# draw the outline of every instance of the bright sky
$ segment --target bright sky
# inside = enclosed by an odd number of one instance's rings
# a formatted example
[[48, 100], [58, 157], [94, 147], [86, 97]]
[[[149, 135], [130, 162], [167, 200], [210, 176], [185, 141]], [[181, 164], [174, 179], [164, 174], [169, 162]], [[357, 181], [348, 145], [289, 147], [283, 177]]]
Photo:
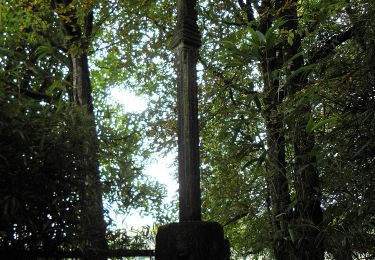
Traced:
[[[173, 178], [173, 174], [176, 170], [173, 163], [176, 154], [167, 154], [164, 158], [157, 155], [153, 157], [150, 164], [146, 166], [144, 173], [156, 179], [161, 183], [166, 185], [168, 193], [165, 203], [169, 203], [177, 192], [178, 186], [177, 181]], [[125, 112], [137, 112], [139, 113], [143, 111], [147, 108], [147, 102], [145, 98], [135, 95], [135, 93], [128, 90], [117, 88], [113, 88], [111, 92], [111, 100], [115, 101], [123, 106]], [[109, 214], [119, 228], [126, 227], [130, 227], [139, 228], [146, 225], [152, 225], [154, 220], [150, 217], [141, 217], [136, 211], [128, 217], [117, 215], [112, 212]]]

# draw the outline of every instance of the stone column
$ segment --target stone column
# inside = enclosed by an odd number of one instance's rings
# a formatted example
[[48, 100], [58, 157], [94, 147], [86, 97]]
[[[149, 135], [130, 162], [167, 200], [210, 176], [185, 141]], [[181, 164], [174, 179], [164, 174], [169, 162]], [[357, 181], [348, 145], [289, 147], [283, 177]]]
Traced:
[[201, 38], [196, 21], [197, 17], [195, 8], [196, 4], [196, 0], [177, 0], [178, 19], [177, 26], [172, 42], [172, 47], [175, 53], [176, 60], [175, 62], [177, 73], [178, 141], [179, 203], [179, 214], [180, 222], [167, 225], [160, 227], [156, 239], [156, 248], [155, 252], [156, 260], [229, 260], [229, 246], [224, 239], [223, 229], [220, 224], [213, 222], [205, 222], [201, 221], [201, 201], [200, 182], [199, 159], [199, 139], [197, 77], [196, 67], [198, 54], [198, 50], [201, 44]]
[[201, 44], [199, 31], [196, 22], [195, 1], [178, 1], [178, 18], [177, 27], [172, 42], [172, 47], [175, 53], [175, 64], [177, 71], [177, 96], [178, 118], [178, 158], [179, 166], [178, 170], [179, 174], [179, 201], [180, 209], [179, 213], [180, 221], [197, 221], [201, 220], [201, 205], [200, 182], [199, 159], [199, 131], [198, 116], [197, 83], [197, 74], [196, 69], [198, 50]]

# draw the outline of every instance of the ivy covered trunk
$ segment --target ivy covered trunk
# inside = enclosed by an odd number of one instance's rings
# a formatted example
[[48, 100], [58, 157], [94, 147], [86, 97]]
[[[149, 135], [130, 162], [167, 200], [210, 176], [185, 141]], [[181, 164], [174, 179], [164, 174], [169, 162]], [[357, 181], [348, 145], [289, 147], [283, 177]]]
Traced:
[[290, 242], [288, 238], [288, 228], [290, 220], [290, 215], [287, 210], [290, 204], [290, 200], [288, 180], [286, 174], [285, 142], [283, 117], [280, 110], [280, 106], [284, 98], [284, 92], [279, 88], [280, 80], [273, 76], [273, 71], [277, 70], [280, 65], [280, 60], [277, 56], [278, 48], [274, 48], [268, 52], [263, 61], [261, 61], [263, 82], [264, 85], [263, 98], [264, 107], [263, 112], [263, 117], [265, 121], [266, 131], [267, 153], [266, 173], [267, 185], [269, 190], [272, 213], [272, 233], [274, 254], [277, 259], [290, 259]]
[[295, 192], [296, 194], [293, 221], [293, 242], [294, 242], [298, 259], [324, 259], [324, 245], [321, 233], [320, 233], [323, 220], [323, 212], [321, 206], [321, 197], [319, 173], [317, 169], [317, 164], [316, 157], [313, 150], [315, 145], [315, 140], [313, 132], [308, 133], [307, 127], [308, 123], [311, 118], [311, 108], [310, 101], [301, 99], [297, 94], [308, 86], [308, 72], [304, 73], [299, 73], [293, 76], [296, 71], [303, 70], [305, 63], [304, 57], [300, 55], [296, 57], [302, 50], [302, 40], [298, 30], [298, 16], [297, 11], [298, 5], [296, 1], [286, 13], [288, 18], [285, 27], [288, 31], [293, 33], [293, 41], [285, 45], [285, 52], [286, 60], [293, 59], [291, 63], [287, 74], [291, 79], [286, 82], [287, 95], [293, 100], [294, 108], [293, 115], [289, 120], [289, 133], [291, 136], [294, 153], [294, 164], [293, 175]]
[[309, 105], [297, 108], [301, 116], [295, 119], [293, 131], [293, 143], [295, 156], [294, 169], [296, 197], [295, 220], [296, 243], [300, 259], [324, 259], [324, 249], [322, 236], [320, 234], [320, 230], [323, 219], [323, 213], [321, 207], [319, 176], [316, 167], [316, 159], [313, 153], [314, 143], [314, 136], [306, 133], [306, 128], [310, 111]]
[[[323, 220], [320, 198], [319, 176], [316, 167], [316, 159], [313, 153], [314, 143], [314, 135], [306, 133], [306, 127], [310, 117], [310, 103], [294, 102], [293, 118], [284, 119], [286, 98], [293, 99], [294, 95], [307, 86], [306, 74], [295, 74], [305, 66], [303, 56], [298, 54], [301, 50], [301, 38], [298, 32], [298, 18], [297, 13], [298, 1], [279, 1], [274, 3], [270, 1], [263, 1], [260, 11], [260, 22], [256, 29], [265, 36], [275, 23], [279, 22], [280, 41], [272, 46], [267, 46], [263, 52], [260, 60], [264, 85], [263, 96], [264, 107], [263, 112], [266, 129], [267, 153], [267, 184], [269, 189], [272, 212], [273, 242], [273, 248], [276, 259], [324, 259], [324, 249], [322, 239], [320, 239], [320, 226]], [[286, 145], [285, 136], [289, 134], [294, 153], [293, 170], [287, 177]], [[293, 199], [288, 186], [293, 183], [295, 194]], [[292, 176], [293, 181], [287, 179]], [[288, 129], [284, 127], [288, 124]]]
[[268, 150], [267, 153], [267, 164], [266, 168], [267, 172], [267, 185], [269, 190], [272, 213], [272, 221], [273, 243], [274, 254], [277, 259], [289, 259], [291, 246], [288, 237], [288, 228], [290, 220], [290, 215], [288, 211], [290, 200], [288, 181], [286, 174], [285, 147], [285, 140], [283, 132], [283, 122], [278, 105], [279, 103], [277, 95], [272, 89], [278, 89], [273, 86], [268, 91], [267, 97], [263, 100], [266, 107], [264, 113], [264, 118], [266, 122], [266, 138]]

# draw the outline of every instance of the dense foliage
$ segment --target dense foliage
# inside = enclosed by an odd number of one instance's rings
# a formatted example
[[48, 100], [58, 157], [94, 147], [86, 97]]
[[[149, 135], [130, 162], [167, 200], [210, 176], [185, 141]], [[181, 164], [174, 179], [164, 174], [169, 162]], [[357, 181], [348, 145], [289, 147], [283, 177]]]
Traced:
[[[231, 243], [233, 258], [250, 256], [283, 259], [369, 259], [375, 256], [374, 148], [375, 140], [375, 5], [371, 0], [233, 1], [205, 1], [198, 1], [198, 14], [203, 43], [199, 59], [199, 95], [202, 190], [204, 219], [221, 222]], [[53, 1], [67, 4], [66, 9], [50, 5], [49, 1], [3, 1], [1, 5], [0, 28], [0, 170], [1, 179], [0, 194], [0, 245], [21, 248], [74, 248], [80, 245], [81, 206], [80, 195], [85, 183], [80, 166], [85, 159], [85, 141], [97, 138], [100, 178], [107, 209], [113, 202], [122, 214], [137, 207], [165, 222], [161, 202], [164, 195], [164, 187], [142, 175], [143, 161], [153, 152], [167, 152], [175, 149], [176, 141], [175, 77], [173, 67], [173, 54], [169, 47], [175, 19], [174, 1], [163, 0], [109, 1], [91, 0]], [[81, 113], [74, 101], [72, 56], [79, 54], [84, 45], [89, 57], [97, 136], [92, 136], [90, 116]], [[111, 87], [126, 88], [149, 96], [148, 110], [141, 114], [125, 114], [119, 106], [107, 101]], [[70, 33], [65, 28], [73, 22], [85, 28], [89, 12], [93, 14], [92, 34], [81, 34], [82, 46], [76, 42], [74, 26]], [[113, 243], [128, 240], [126, 236], [114, 233], [108, 236]]]
[[[126, 214], [132, 210], [139, 209], [145, 214], [151, 214], [157, 217], [162, 214], [155, 209], [159, 209], [166, 190], [162, 185], [144, 175], [142, 169], [150, 153], [142, 145], [145, 132], [141, 127], [139, 115], [123, 113], [121, 106], [107, 100], [110, 90], [119, 80], [112, 78], [110, 83], [106, 80], [105, 69], [92, 70], [92, 82], [94, 97], [94, 106], [97, 134], [92, 131], [92, 116], [74, 103], [72, 62], [70, 58], [78, 47], [64, 34], [53, 6], [47, 1], [38, 1], [34, 3], [27, 1], [1, 1], [1, 36], [0, 57], [1, 141], [0, 149], [1, 165], [1, 227], [0, 240], [1, 248], [37, 250], [75, 249], [82, 246], [82, 238], [85, 231], [83, 219], [87, 218], [87, 211], [84, 193], [94, 195], [96, 188], [91, 186], [90, 182], [85, 174], [87, 161], [95, 161], [93, 154], [97, 154], [100, 165], [100, 177], [106, 208], [106, 219], [110, 221], [107, 211], [114, 210], [120, 214]], [[124, 231], [112, 233], [108, 228], [108, 236], [111, 241], [125, 235]], [[95, 18], [96, 24], [100, 24], [105, 14]], [[92, 150], [94, 142], [98, 142], [98, 151]], [[133, 240], [127, 238], [125, 246]], [[94, 8], [94, 3], [90, 3], [90, 7]], [[92, 38], [93, 45], [97, 38]]]

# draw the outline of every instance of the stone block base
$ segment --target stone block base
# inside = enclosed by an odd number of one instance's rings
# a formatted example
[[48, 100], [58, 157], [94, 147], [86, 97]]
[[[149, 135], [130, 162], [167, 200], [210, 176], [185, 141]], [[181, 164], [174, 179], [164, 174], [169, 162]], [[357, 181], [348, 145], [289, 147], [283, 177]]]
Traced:
[[174, 223], [162, 226], [158, 230], [156, 238], [156, 247], [155, 254], [156, 260], [229, 260], [229, 247], [228, 242], [224, 240], [224, 235], [222, 226], [215, 222], [189, 221], [188, 222]]

